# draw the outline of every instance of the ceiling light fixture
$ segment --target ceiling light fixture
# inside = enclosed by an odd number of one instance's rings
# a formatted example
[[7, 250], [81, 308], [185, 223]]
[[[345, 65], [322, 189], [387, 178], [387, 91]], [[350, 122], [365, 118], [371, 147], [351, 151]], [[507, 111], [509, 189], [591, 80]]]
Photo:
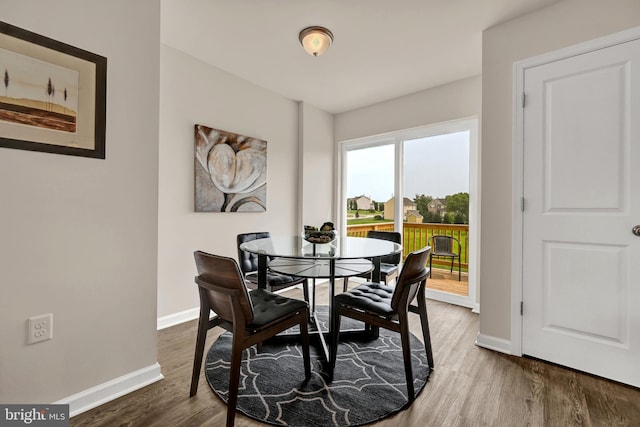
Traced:
[[318, 26], [312, 26], [304, 29], [300, 32], [299, 37], [300, 42], [304, 48], [309, 54], [317, 57], [327, 51], [333, 41], [333, 34], [326, 28]]

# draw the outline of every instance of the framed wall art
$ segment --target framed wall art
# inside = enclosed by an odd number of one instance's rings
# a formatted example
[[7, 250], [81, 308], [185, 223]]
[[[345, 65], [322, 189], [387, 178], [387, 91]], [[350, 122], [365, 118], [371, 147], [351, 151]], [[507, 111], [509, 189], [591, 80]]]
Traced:
[[267, 142], [257, 138], [245, 136], [196, 124], [195, 129], [195, 212], [266, 212]]
[[0, 21], [0, 147], [105, 159], [106, 95], [106, 78], [107, 58]]

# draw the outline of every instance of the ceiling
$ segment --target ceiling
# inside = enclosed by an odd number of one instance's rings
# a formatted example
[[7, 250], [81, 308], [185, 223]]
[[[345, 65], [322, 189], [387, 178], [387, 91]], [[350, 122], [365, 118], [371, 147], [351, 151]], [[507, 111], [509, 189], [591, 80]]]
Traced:
[[[481, 74], [482, 30], [561, 0], [162, 0], [161, 42], [234, 75], [288, 98], [304, 102], [331, 113], [340, 113], [465, 78]], [[334, 33], [334, 42], [326, 54], [316, 58], [306, 53], [298, 41], [299, 31], [311, 25], [325, 26]]]

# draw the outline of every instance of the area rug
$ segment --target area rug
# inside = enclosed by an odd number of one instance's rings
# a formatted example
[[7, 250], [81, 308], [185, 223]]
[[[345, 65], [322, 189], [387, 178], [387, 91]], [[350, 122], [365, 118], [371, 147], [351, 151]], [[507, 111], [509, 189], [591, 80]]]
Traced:
[[[368, 424], [389, 416], [403, 409], [408, 404], [401, 344], [399, 334], [381, 329], [376, 340], [340, 342], [333, 381], [329, 383], [322, 369], [321, 359], [315, 345], [311, 345], [312, 378], [305, 383], [301, 345], [293, 343], [264, 344], [261, 353], [256, 352], [255, 346], [244, 351], [240, 377], [237, 410], [250, 417], [270, 425], [307, 427], [346, 426], [358, 426]], [[213, 344], [206, 357], [205, 375], [210, 386], [223, 401], [227, 402], [231, 344], [232, 335], [228, 332], [221, 335]], [[424, 347], [417, 337], [411, 335], [412, 363], [416, 395], [422, 390], [428, 379], [430, 370], [426, 358]], [[344, 317], [341, 322], [341, 330], [363, 328], [364, 324]], [[320, 324], [326, 330], [326, 307], [319, 307], [318, 317]], [[291, 328], [290, 333], [298, 332]]]

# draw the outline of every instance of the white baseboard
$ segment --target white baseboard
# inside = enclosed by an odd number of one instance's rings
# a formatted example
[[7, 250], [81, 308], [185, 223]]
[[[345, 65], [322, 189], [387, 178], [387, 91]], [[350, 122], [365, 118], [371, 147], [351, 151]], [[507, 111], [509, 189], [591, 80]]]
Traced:
[[478, 333], [475, 344], [478, 346], [488, 349], [500, 352], [507, 354], [511, 354], [511, 341], [503, 339]]
[[160, 330], [199, 318], [199, 308], [198, 307], [190, 309], [184, 311], [165, 316], [157, 319], [157, 329]]
[[69, 404], [70, 417], [77, 415], [139, 389], [160, 380], [164, 378], [161, 372], [159, 363], [154, 364], [114, 379], [53, 403], [56, 404]]

